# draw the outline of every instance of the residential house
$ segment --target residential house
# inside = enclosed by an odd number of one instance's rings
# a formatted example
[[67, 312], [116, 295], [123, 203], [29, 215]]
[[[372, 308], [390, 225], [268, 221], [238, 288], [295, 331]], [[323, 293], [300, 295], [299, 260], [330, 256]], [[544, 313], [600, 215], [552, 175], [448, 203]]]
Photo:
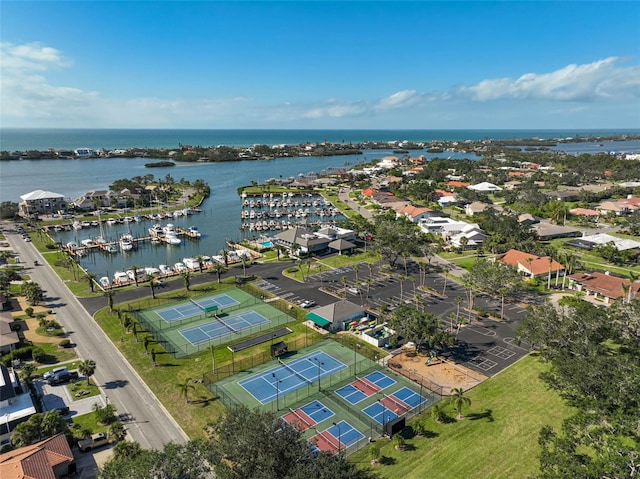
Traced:
[[578, 229], [570, 226], [558, 225], [553, 224], [547, 221], [540, 221], [532, 225], [532, 229], [537, 233], [539, 239], [544, 241], [559, 238], [566, 238], [579, 236], [583, 233]]
[[475, 249], [482, 244], [486, 236], [477, 224], [468, 224], [462, 228], [461, 232], [451, 236], [449, 241], [451, 245], [457, 248], [470, 249]]
[[6, 354], [16, 347], [16, 346], [21, 341], [17, 331], [12, 330], [11, 326], [14, 322], [10, 313], [0, 312], [0, 354]]
[[574, 216], [595, 217], [601, 216], [601, 212], [598, 211], [593, 209], [585, 208], [574, 208], [570, 210], [569, 209], [569, 213]]
[[450, 239], [453, 236], [462, 232], [466, 227], [471, 226], [479, 227], [477, 224], [471, 224], [448, 217], [429, 216], [419, 220], [418, 225], [421, 231], [425, 233], [439, 234], [446, 240]]
[[475, 201], [466, 205], [464, 210], [466, 215], [470, 216], [481, 213], [489, 208], [493, 206], [479, 201]]
[[[29, 392], [24, 390], [14, 369], [0, 364], [0, 436], [3, 440], [9, 438], [10, 432], [19, 424], [28, 420], [31, 416], [37, 412], [31, 396]], [[6, 477], [0, 474], [0, 477]]]
[[404, 215], [405, 216], [415, 223], [429, 215], [433, 211], [429, 208], [424, 207], [420, 207], [409, 204], [396, 211], [397, 217]]
[[368, 315], [364, 308], [347, 300], [342, 300], [335, 303], [315, 309], [314, 311], [307, 314], [305, 318], [313, 322], [319, 327], [334, 332], [346, 330], [349, 323], [355, 320], [359, 320]]
[[579, 291], [584, 291], [586, 295], [602, 301], [606, 304], [609, 304], [616, 300], [621, 298], [625, 301], [640, 297], [640, 282], [636, 281], [632, 283], [629, 279], [619, 277], [611, 275], [607, 272], [603, 273], [597, 272], [591, 273], [577, 273], [569, 276], [569, 288]]
[[530, 278], [537, 278], [546, 276], [550, 274], [556, 277], [565, 275], [565, 267], [561, 264], [553, 259], [549, 256], [539, 256], [514, 249], [511, 249], [505, 253], [496, 256], [496, 260], [498, 260], [505, 264], [512, 266], [524, 275]]
[[75, 467], [74, 458], [65, 435], [61, 433], [29, 446], [22, 447], [0, 455], [0, 476], [4, 479], [57, 479], [75, 473]]
[[487, 182], [482, 182], [475, 185], [471, 185], [467, 187], [468, 189], [483, 192], [491, 192], [500, 191], [503, 189], [498, 186], [494, 184]]
[[62, 210], [66, 210], [67, 206], [67, 202], [62, 194], [41, 190], [35, 190], [20, 197], [22, 201], [19, 205], [19, 210], [21, 215], [26, 216], [41, 214], [56, 214]]
[[637, 208], [632, 205], [627, 204], [617, 201], [606, 201], [595, 207], [596, 209], [603, 214], [611, 213], [619, 216], [629, 214]]
[[612, 244], [618, 251], [622, 251], [640, 248], [640, 242], [635, 240], [616, 237], [605, 233], [601, 233], [593, 235], [586, 235], [567, 242], [567, 245], [590, 250], [600, 245]]
[[524, 213], [519, 215], [517, 220], [519, 224], [529, 226], [539, 223], [539, 220], [532, 215], [528, 213]]
[[110, 206], [109, 199], [109, 191], [105, 190], [94, 190], [92, 191], [88, 191], [78, 198], [74, 200], [74, 204], [77, 208], [89, 210], [92, 209], [96, 209]]

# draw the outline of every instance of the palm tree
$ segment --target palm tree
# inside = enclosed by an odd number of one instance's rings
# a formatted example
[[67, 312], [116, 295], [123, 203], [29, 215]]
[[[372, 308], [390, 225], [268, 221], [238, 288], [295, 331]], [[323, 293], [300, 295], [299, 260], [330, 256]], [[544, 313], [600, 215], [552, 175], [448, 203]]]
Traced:
[[431, 415], [434, 421], [439, 424], [445, 421], [446, 417], [446, 416], [443, 409], [439, 403], [437, 403], [432, 406], [431, 411]]
[[444, 283], [442, 295], [444, 296], [446, 292], [447, 281], [448, 277], [449, 269], [446, 265], [442, 269], [442, 275], [444, 278]]
[[380, 448], [377, 444], [373, 444], [369, 447], [368, 454], [371, 460], [371, 464], [374, 465], [378, 464], [380, 457], [381, 453]]
[[186, 404], [190, 403], [189, 402], [188, 395], [189, 390], [194, 388], [190, 381], [192, 381], [188, 377], [183, 383], [179, 383], [175, 385], [180, 391], [181, 395], [184, 397], [185, 403]]
[[184, 282], [185, 289], [188, 291], [190, 291], [190, 283], [191, 273], [188, 271], [186, 271], [182, 273], [182, 277]]
[[113, 298], [115, 294], [115, 290], [108, 290], [104, 292], [104, 295], [107, 299], [110, 313], [113, 313], [114, 300]]
[[356, 284], [358, 281], [358, 275], [360, 267], [360, 265], [359, 264], [355, 264], [354, 266], [353, 264], [353, 269], [355, 273], [355, 278]]
[[133, 265], [131, 268], [131, 269], [133, 273], [135, 286], [138, 287], [138, 271], [142, 268], [138, 265]]
[[222, 273], [226, 272], [226, 269], [224, 265], [220, 263], [216, 262], [215, 262], [213, 266], [214, 271], [217, 275], [217, 281], [219, 285], [221, 281], [221, 277]]
[[451, 391], [450, 401], [452, 402], [458, 414], [457, 419], [463, 419], [462, 411], [463, 407], [471, 405], [471, 399], [465, 396], [464, 395], [464, 390], [461, 388], [452, 388]]
[[202, 255], [198, 255], [196, 258], [197, 263], [198, 263], [199, 271], [201, 274], [203, 270], [203, 266], [205, 261], [203, 256]]
[[226, 249], [222, 249], [220, 253], [223, 258], [224, 264], [227, 268], [229, 264], [229, 257], [228, 252]]
[[344, 289], [343, 293], [345, 298], [347, 297], [347, 278], [346, 276], [342, 276], [340, 279], [340, 280], [343, 285]]
[[115, 421], [110, 425], [108, 430], [107, 435], [110, 440], [114, 442], [118, 442], [124, 440], [126, 433], [124, 425], [121, 421]]
[[78, 367], [79, 372], [87, 378], [87, 385], [91, 384], [90, 383], [90, 378], [95, 372], [96, 368], [96, 364], [94, 360], [90, 359], [85, 360], [81, 361]]
[[95, 274], [88, 271], [86, 273], [85, 271], [85, 276], [91, 289], [92, 294], [94, 292], [95, 280], [96, 276]]
[[149, 274], [145, 276], [145, 281], [149, 281], [148, 282], [151, 292], [152, 299], [156, 299], [155, 292], [155, 287], [157, 284], [157, 280], [155, 276]]

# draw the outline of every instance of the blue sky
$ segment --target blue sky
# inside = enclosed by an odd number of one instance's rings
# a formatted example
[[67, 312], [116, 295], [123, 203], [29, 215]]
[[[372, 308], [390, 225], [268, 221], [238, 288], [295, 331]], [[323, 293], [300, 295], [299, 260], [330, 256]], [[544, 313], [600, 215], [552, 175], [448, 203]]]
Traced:
[[571, 128], [640, 128], [640, 2], [510, 2], [367, 2], [296, 1], [278, 2], [194, 2], [6, 1], [0, 1], [1, 70], [0, 123], [2, 127], [165, 128], [220, 128], [439, 129], [471, 128], [534, 129]]

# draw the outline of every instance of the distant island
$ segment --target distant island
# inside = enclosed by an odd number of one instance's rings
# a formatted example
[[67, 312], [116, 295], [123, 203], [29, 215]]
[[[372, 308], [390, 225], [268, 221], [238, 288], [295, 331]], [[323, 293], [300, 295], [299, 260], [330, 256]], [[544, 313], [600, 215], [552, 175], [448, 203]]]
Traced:
[[159, 161], [161, 162], [145, 163], [144, 167], [149, 168], [157, 168], [168, 167], [172, 167], [176, 165], [174, 162], [168, 161]]
[[175, 148], [140, 148], [136, 147], [112, 150], [83, 148], [75, 150], [53, 150], [0, 151], [0, 161], [50, 159], [123, 158], [158, 158], [172, 161], [145, 164], [146, 167], [174, 166], [176, 162], [215, 162], [257, 160], [270, 160], [286, 157], [319, 157], [353, 155], [359, 155], [364, 150], [386, 150], [391, 148], [395, 153], [409, 154], [411, 150], [421, 150], [425, 149], [429, 152], [442, 152], [447, 151], [479, 154], [490, 154], [498, 149], [512, 148], [523, 149], [527, 151], [544, 151], [560, 144], [617, 141], [640, 140], [640, 135], [614, 135], [612, 136], [580, 136], [558, 139], [529, 138], [517, 139], [490, 139], [457, 141], [447, 140], [412, 141], [400, 141], [330, 142], [326, 141], [314, 143], [268, 145], [260, 144], [244, 147], [220, 145], [214, 146], [204, 146], [180, 144]]

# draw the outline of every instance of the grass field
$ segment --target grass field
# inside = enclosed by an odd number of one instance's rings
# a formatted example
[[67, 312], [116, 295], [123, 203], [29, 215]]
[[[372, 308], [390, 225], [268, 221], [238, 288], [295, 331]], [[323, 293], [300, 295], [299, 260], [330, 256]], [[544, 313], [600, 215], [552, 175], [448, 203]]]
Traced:
[[[374, 468], [381, 478], [430, 478], [524, 478], [535, 474], [538, 469], [538, 434], [542, 426], [547, 425], [557, 427], [572, 411], [555, 392], [548, 389], [538, 375], [549, 367], [536, 357], [527, 356], [506, 371], [484, 382], [466, 394], [472, 401], [471, 406], [463, 410], [466, 419], [445, 424], [438, 424], [431, 420], [428, 409], [419, 420], [425, 422], [431, 437], [407, 437], [408, 450], [398, 451], [389, 440], [376, 441], [381, 447], [381, 463]], [[350, 460], [364, 467], [369, 467], [368, 447], [351, 456]], [[455, 414], [452, 406], [443, 401], [449, 416], [453, 418]]]
[[[122, 353], [190, 438], [203, 437], [203, 428], [208, 422], [217, 419], [225, 410], [222, 403], [213, 399], [210, 392], [201, 384], [195, 382], [189, 392], [189, 401], [186, 405], [177, 385], [193, 379], [202, 379], [204, 373], [212, 370], [211, 351], [205, 351], [183, 359], [174, 359], [156, 344], [152, 343], [149, 348], [155, 348], [158, 365], [154, 367], [150, 355], [145, 354], [142, 342], [137, 342], [131, 333], [126, 333], [115, 314], [111, 314], [105, 308], [96, 314], [96, 320], [114, 344]], [[289, 341], [308, 334], [310, 341], [317, 340], [317, 333], [296, 321], [287, 325], [294, 333], [282, 339]], [[271, 343], [264, 343], [235, 354], [235, 360], [239, 362], [247, 357], [261, 352], [267, 354]], [[216, 347], [215, 352], [215, 363], [217, 368], [223, 367], [231, 362], [231, 352], [225, 347]], [[194, 289], [190, 294], [196, 295], [205, 292], [222, 291], [233, 286], [223, 282], [220, 286], [214, 283]], [[157, 305], [180, 300], [188, 293], [183, 291], [159, 296], [157, 300], [153, 300]], [[137, 303], [132, 303], [133, 307], [140, 306], [147, 307], [148, 299]], [[146, 333], [138, 334], [140, 340]], [[127, 304], [119, 306], [126, 310]]]

